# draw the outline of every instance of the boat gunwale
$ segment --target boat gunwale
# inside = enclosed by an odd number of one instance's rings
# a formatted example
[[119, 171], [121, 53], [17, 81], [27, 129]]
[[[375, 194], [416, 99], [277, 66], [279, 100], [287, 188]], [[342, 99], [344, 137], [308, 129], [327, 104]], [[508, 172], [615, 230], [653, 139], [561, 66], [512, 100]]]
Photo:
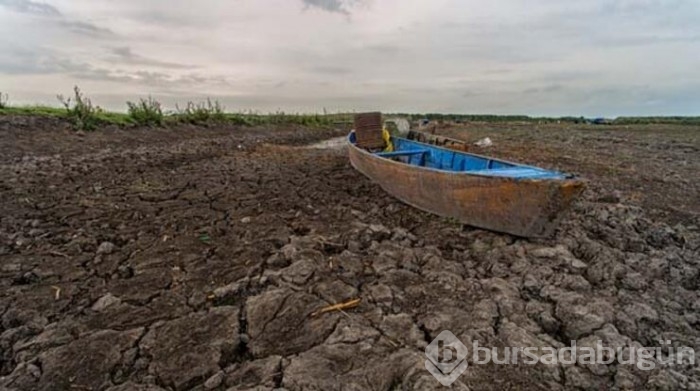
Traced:
[[441, 173], [455, 175], [461, 175], [498, 180], [507, 180], [517, 182], [529, 181], [532, 182], [548, 182], [555, 181], [561, 183], [580, 183], [585, 181], [573, 175], [551, 170], [547, 170], [539, 167], [517, 163], [502, 159], [485, 156], [468, 152], [458, 151], [400, 137], [392, 136], [392, 138], [400, 139], [424, 145], [449, 152], [462, 154], [512, 165], [520, 167], [535, 169], [558, 174], [565, 176], [572, 175], [572, 177], [556, 178], [519, 178], [508, 176], [497, 176], [467, 171], [457, 171], [440, 169], [403, 163], [382, 157], [358, 147], [350, 141], [350, 134], [347, 138], [349, 146], [362, 153], [382, 161], [423, 170], [430, 172]]

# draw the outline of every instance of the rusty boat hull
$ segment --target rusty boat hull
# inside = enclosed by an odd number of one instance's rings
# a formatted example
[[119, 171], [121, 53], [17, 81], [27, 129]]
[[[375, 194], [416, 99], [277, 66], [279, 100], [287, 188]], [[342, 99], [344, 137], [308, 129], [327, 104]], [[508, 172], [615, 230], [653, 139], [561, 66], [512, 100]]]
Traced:
[[355, 146], [350, 137], [349, 148], [349, 158], [353, 167], [379, 185], [388, 193], [407, 204], [434, 214], [455, 219], [466, 225], [523, 237], [546, 237], [551, 235], [563, 213], [580, 194], [585, 186], [584, 181], [565, 174], [478, 155], [451, 150], [400, 138], [391, 138], [398, 150], [388, 153], [373, 153]]

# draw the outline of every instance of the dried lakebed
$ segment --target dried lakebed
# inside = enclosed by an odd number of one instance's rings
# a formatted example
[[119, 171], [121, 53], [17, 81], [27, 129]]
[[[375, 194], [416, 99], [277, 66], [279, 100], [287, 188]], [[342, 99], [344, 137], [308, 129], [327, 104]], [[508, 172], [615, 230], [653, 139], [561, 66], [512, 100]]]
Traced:
[[[444, 389], [425, 368], [425, 347], [443, 330], [449, 330], [470, 347], [473, 340], [484, 346], [568, 346], [573, 339], [582, 347], [599, 340], [610, 346], [659, 346], [665, 340], [700, 351], [700, 235], [691, 202], [681, 218], [667, 217], [626, 190], [639, 178], [587, 171], [595, 148], [583, 148], [562, 168], [585, 173], [592, 183], [552, 239], [533, 241], [463, 227], [401, 204], [352, 169], [342, 148], [298, 148], [343, 135], [340, 131], [291, 128], [249, 129], [104, 130], [83, 137], [37, 120], [32, 131], [20, 123], [4, 123], [0, 130], [0, 284], [0, 386], [10, 390], [78, 389], [82, 390], [369, 389]], [[700, 389], [698, 364], [642, 370], [633, 365], [471, 365], [452, 385], [452, 389]], [[492, 138], [504, 156], [530, 163], [531, 150], [517, 139]], [[322, 307], [361, 297], [357, 308], [311, 316]], [[552, 151], [568, 140], [532, 132]], [[692, 168], [700, 164], [697, 153], [685, 156]], [[628, 142], [621, 152], [634, 152], [640, 145]], [[683, 153], [672, 145], [658, 155]], [[587, 131], [578, 129], [574, 135], [588, 137]]]

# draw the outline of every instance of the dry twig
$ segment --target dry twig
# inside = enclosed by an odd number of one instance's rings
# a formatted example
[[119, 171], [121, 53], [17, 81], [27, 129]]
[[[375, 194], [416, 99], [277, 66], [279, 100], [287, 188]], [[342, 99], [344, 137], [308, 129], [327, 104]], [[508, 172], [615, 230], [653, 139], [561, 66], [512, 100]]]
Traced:
[[61, 288], [57, 286], [51, 286], [51, 287], [54, 291], [54, 296], [55, 300], [59, 300], [60, 298]]
[[347, 309], [353, 308], [358, 306], [362, 299], [358, 298], [357, 299], [353, 299], [345, 302], [325, 307], [311, 314], [311, 316], [316, 316], [325, 313], [335, 311], [341, 311]]

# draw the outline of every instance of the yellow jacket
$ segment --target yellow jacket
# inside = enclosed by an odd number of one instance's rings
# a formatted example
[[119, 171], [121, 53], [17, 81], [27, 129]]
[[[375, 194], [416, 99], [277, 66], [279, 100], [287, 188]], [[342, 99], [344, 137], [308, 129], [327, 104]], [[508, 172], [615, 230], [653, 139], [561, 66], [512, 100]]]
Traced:
[[383, 128], [382, 132], [382, 136], [385, 142], [386, 146], [384, 150], [384, 152], [390, 152], [394, 151], [394, 147], [392, 142], [391, 140], [391, 136], [389, 132], [386, 128]]

